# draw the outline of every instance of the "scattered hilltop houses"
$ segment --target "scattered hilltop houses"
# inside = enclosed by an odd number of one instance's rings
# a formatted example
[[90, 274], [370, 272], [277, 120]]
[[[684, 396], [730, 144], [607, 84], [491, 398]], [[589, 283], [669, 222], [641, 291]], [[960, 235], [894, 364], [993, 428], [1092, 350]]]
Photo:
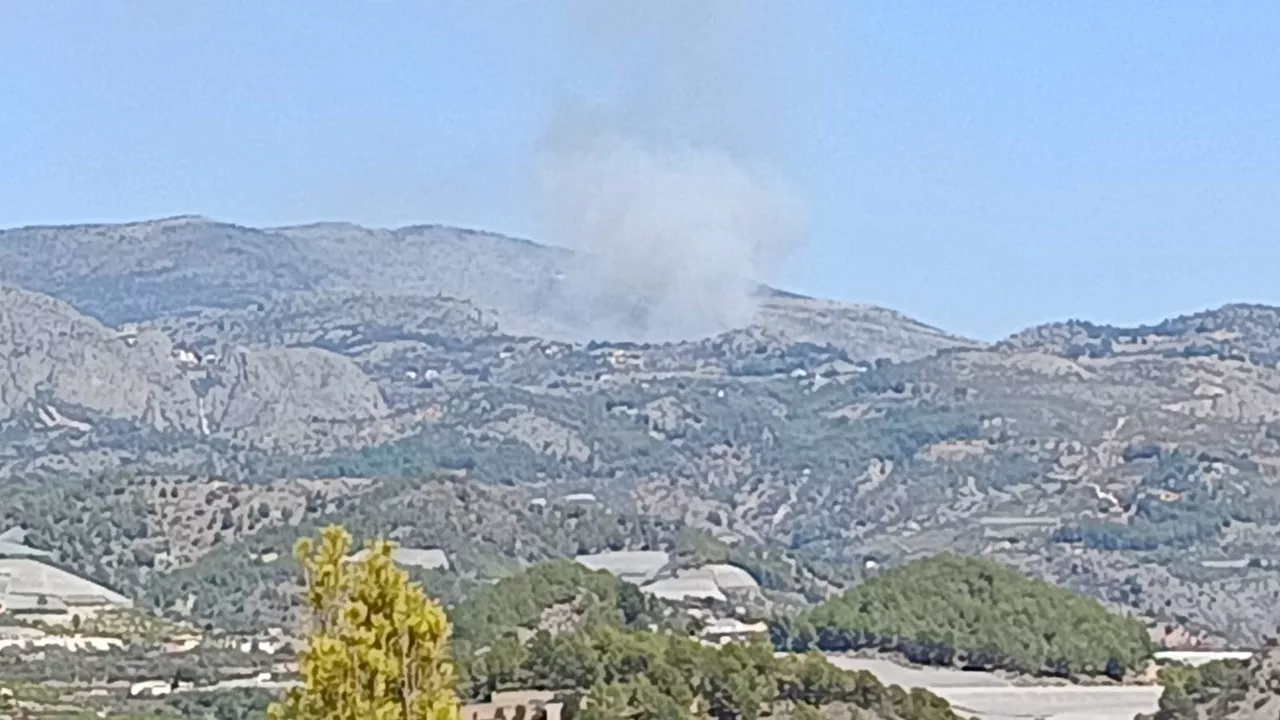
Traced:
[[[188, 645], [205, 647], [234, 649], [243, 653], [260, 652], [270, 654], [274, 654], [291, 646], [292, 642], [286, 635], [283, 629], [278, 627], [272, 627], [263, 632], [248, 634], [238, 634], [213, 637], [202, 637], [192, 634], [182, 638], [180, 645]], [[171, 638], [175, 648], [174, 652], [186, 652], [179, 648], [179, 638]]]
[[68, 623], [73, 616], [90, 617], [102, 611], [133, 607], [132, 600], [96, 583], [54, 566], [49, 553], [26, 545], [26, 535], [21, 529], [15, 528], [0, 534], [0, 613], [26, 616], [54, 623]]

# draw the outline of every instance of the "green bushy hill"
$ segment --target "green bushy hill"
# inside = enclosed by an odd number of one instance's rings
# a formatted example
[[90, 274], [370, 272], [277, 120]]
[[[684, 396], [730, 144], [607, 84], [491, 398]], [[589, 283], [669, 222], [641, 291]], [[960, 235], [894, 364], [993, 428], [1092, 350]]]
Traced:
[[659, 601], [646, 598], [633, 586], [606, 573], [589, 571], [573, 563], [561, 561], [537, 564], [485, 588], [448, 609], [455, 626], [455, 646], [464, 694], [476, 699], [506, 688], [533, 688], [563, 692], [572, 708], [587, 700], [573, 716], [579, 720], [702, 720], [706, 718], [811, 717], [818, 707], [840, 706], [870, 720], [959, 720], [946, 701], [926, 691], [882, 685], [871, 673], [841, 671], [817, 653], [777, 657], [766, 642], [718, 647], [704, 645], [671, 623], [679, 615]]
[[1109, 612], [1097, 602], [1025, 576], [1012, 569], [990, 561], [942, 554], [892, 569], [845, 592], [793, 620], [776, 623], [774, 641], [791, 649], [814, 647], [828, 651], [877, 649], [902, 653], [915, 662], [1060, 675], [1121, 675], [1138, 667], [1152, 652], [1144, 624]]

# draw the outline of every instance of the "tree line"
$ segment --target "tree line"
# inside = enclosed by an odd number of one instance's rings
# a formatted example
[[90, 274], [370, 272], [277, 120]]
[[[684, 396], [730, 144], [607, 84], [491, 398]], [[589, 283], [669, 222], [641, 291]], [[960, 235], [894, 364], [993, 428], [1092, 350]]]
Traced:
[[[812, 718], [820, 706], [840, 703], [885, 720], [959, 720], [944, 700], [923, 690], [885, 686], [869, 673], [841, 671], [818, 654], [777, 657], [767, 641], [710, 648], [684, 633], [660, 628], [663, 609], [625, 590], [621, 580], [558, 563], [536, 568], [455, 609], [459, 643], [451, 652], [452, 628], [443, 608], [391, 561], [391, 545], [376, 542], [365, 559], [348, 563], [351, 535], [336, 527], [326, 529], [317, 541], [300, 541], [296, 554], [303, 572], [310, 637], [299, 659], [301, 684], [268, 710], [270, 720], [458, 720], [459, 692], [488, 692], [510, 684], [561, 691], [569, 720], [754, 720], [766, 714]], [[537, 624], [547, 610], [563, 603], [571, 596], [579, 617], [575, 627], [556, 632], [541, 627], [525, 642], [512, 630]]]

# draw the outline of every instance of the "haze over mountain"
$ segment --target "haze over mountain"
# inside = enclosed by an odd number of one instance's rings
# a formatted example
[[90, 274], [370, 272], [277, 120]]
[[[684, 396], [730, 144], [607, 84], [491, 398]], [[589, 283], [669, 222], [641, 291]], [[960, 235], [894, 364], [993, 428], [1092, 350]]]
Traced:
[[[1276, 299], [1280, 8], [1079, 3], [781, 3], [699, 0], [319, 4], [280, 0], [232, 7], [183, 3], [14, 3], [0, 11], [0, 166], [0, 716], [207, 719], [378, 714], [585, 720], [1011, 720], [1262, 720], [1280, 702], [1280, 307]], [[286, 689], [298, 712], [266, 707]]]
[[[235, 307], [278, 293], [314, 291], [453, 298], [473, 303], [507, 334], [533, 334], [565, 340], [619, 339], [639, 340], [651, 330], [666, 334], [652, 323], [609, 326], [616, 307], [601, 307], [572, 279], [580, 270], [569, 251], [488, 233], [431, 225], [383, 231], [338, 222], [265, 229], [240, 227], [198, 217], [183, 217], [121, 225], [38, 227], [0, 231], [0, 281], [50, 294], [111, 325], [202, 307]], [[747, 302], [701, 335], [744, 327], [754, 322], [799, 341], [834, 342], [859, 355], [898, 357], [928, 354], [941, 347], [974, 345], [885, 309], [823, 302], [760, 287], [732, 302]], [[640, 307], [668, 304], [679, 297], [671, 287], [626, 286], [610, 291], [609, 302]], [[682, 278], [681, 285], [698, 285], [697, 273]], [[740, 275], [733, 282], [748, 283], [751, 278]], [[609, 331], [602, 336], [592, 332], [602, 327]], [[698, 258], [713, 265], [717, 258]]]
[[[434, 226], [379, 230], [338, 223], [259, 229], [184, 217], [127, 224], [21, 228], [0, 232], [0, 319], [4, 328], [0, 473], [35, 493], [5, 510], [65, 562], [137, 593], [220, 574], [226, 558], [267, 545], [285, 553], [295, 524], [326, 517], [388, 533], [386, 508], [427, 490], [433, 472], [462, 472], [480, 486], [508, 487], [512, 494], [482, 502], [493, 511], [535, 497], [590, 492], [606, 507], [642, 522], [679, 526], [832, 567], [859, 568], [867, 557], [891, 564], [944, 548], [993, 557], [1138, 614], [1171, 636], [1254, 645], [1280, 621], [1270, 600], [1280, 587], [1272, 559], [1280, 540], [1280, 309], [1235, 304], [1147, 327], [1121, 328], [1069, 321], [1032, 328], [991, 346], [954, 336], [885, 308], [835, 303], [761, 287], [751, 295], [755, 315], [743, 326], [668, 343], [593, 338], [593, 309], [565, 286], [571, 252], [498, 235]], [[295, 483], [325, 480], [331, 500], [262, 525], [183, 525], [169, 516], [213, 477], [227, 478], [267, 502], [296, 497]], [[116, 528], [92, 541], [73, 526], [38, 518], [49, 497], [106, 474], [127, 486], [145, 477], [188, 477], [192, 487], [134, 499], [75, 489], [85, 511]], [[467, 562], [490, 563], [504, 554], [556, 558], [562, 541], [526, 540]], [[120, 552], [105, 559], [90, 551], [112, 536]], [[454, 546], [437, 528], [419, 539], [430, 546]], [[195, 609], [225, 619], [226, 597]], [[139, 568], [133, 551], [170, 558]], [[243, 599], [264, 615], [276, 612], [268, 601]], [[156, 523], [144, 536], [118, 529]], [[141, 506], [167, 520], [134, 518]]]

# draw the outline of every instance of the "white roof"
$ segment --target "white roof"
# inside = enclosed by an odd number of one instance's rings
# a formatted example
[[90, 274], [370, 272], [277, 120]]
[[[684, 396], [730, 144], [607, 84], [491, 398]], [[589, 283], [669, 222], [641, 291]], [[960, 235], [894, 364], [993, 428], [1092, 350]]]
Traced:
[[49, 557], [50, 553], [45, 551], [39, 550], [18, 542], [0, 539], [0, 557]]
[[1055, 526], [1061, 524], [1061, 519], [1054, 517], [1030, 516], [988, 516], [979, 519], [979, 524], [986, 526]]
[[[429, 569], [447, 569], [451, 566], [447, 555], [443, 549], [428, 549], [406, 548], [396, 547], [392, 553], [392, 560], [399, 565]], [[364, 549], [349, 557], [353, 561], [361, 561], [369, 555], [369, 549]]]
[[1217, 560], [1208, 559], [1199, 561], [1203, 567], [1221, 569], [1242, 569], [1248, 567], [1250, 560], [1247, 558], [1238, 558], [1240, 559]]
[[765, 623], [759, 622], [749, 624], [735, 618], [723, 618], [708, 626], [702, 631], [702, 635], [736, 635], [768, 632], [768, 627]]
[[67, 604], [57, 596], [45, 595], [29, 595], [7, 594], [0, 597], [0, 610], [7, 613], [34, 612], [48, 614], [67, 612]]
[[670, 557], [666, 551], [618, 551], [579, 555], [574, 560], [591, 570], [603, 570], [622, 578], [639, 578], [642, 582], [651, 579], [668, 564]]
[[1178, 663], [1193, 666], [1202, 665], [1212, 661], [1223, 660], [1248, 660], [1252, 657], [1252, 653], [1248, 651], [1160, 651], [1153, 654], [1156, 661]]
[[726, 592], [759, 590], [759, 585], [747, 571], [737, 566], [726, 564], [710, 564], [694, 568], [679, 571], [674, 578], [666, 578], [649, 583], [641, 588], [645, 592], [668, 600], [711, 599], [723, 602], [727, 601]]
[[58, 598], [71, 605], [106, 604], [132, 608], [132, 600], [91, 581], [32, 559], [22, 558], [0, 558], [0, 574], [9, 575], [8, 595], [43, 595]]
[[688, 574], [677, 577], [658, 580], [641, 587], [642, 592], [670, 601], [679, 601], [695, 599], [708, 599], [720, 602], [727, 602], [727, 598], [709, 574]]
[[719, 588], [726, 591], [759, 589], [759, 585], [749, 572], [738, 566], [727, 564], [714, 564], [705, 566], [701, 569], [710, 573]]

